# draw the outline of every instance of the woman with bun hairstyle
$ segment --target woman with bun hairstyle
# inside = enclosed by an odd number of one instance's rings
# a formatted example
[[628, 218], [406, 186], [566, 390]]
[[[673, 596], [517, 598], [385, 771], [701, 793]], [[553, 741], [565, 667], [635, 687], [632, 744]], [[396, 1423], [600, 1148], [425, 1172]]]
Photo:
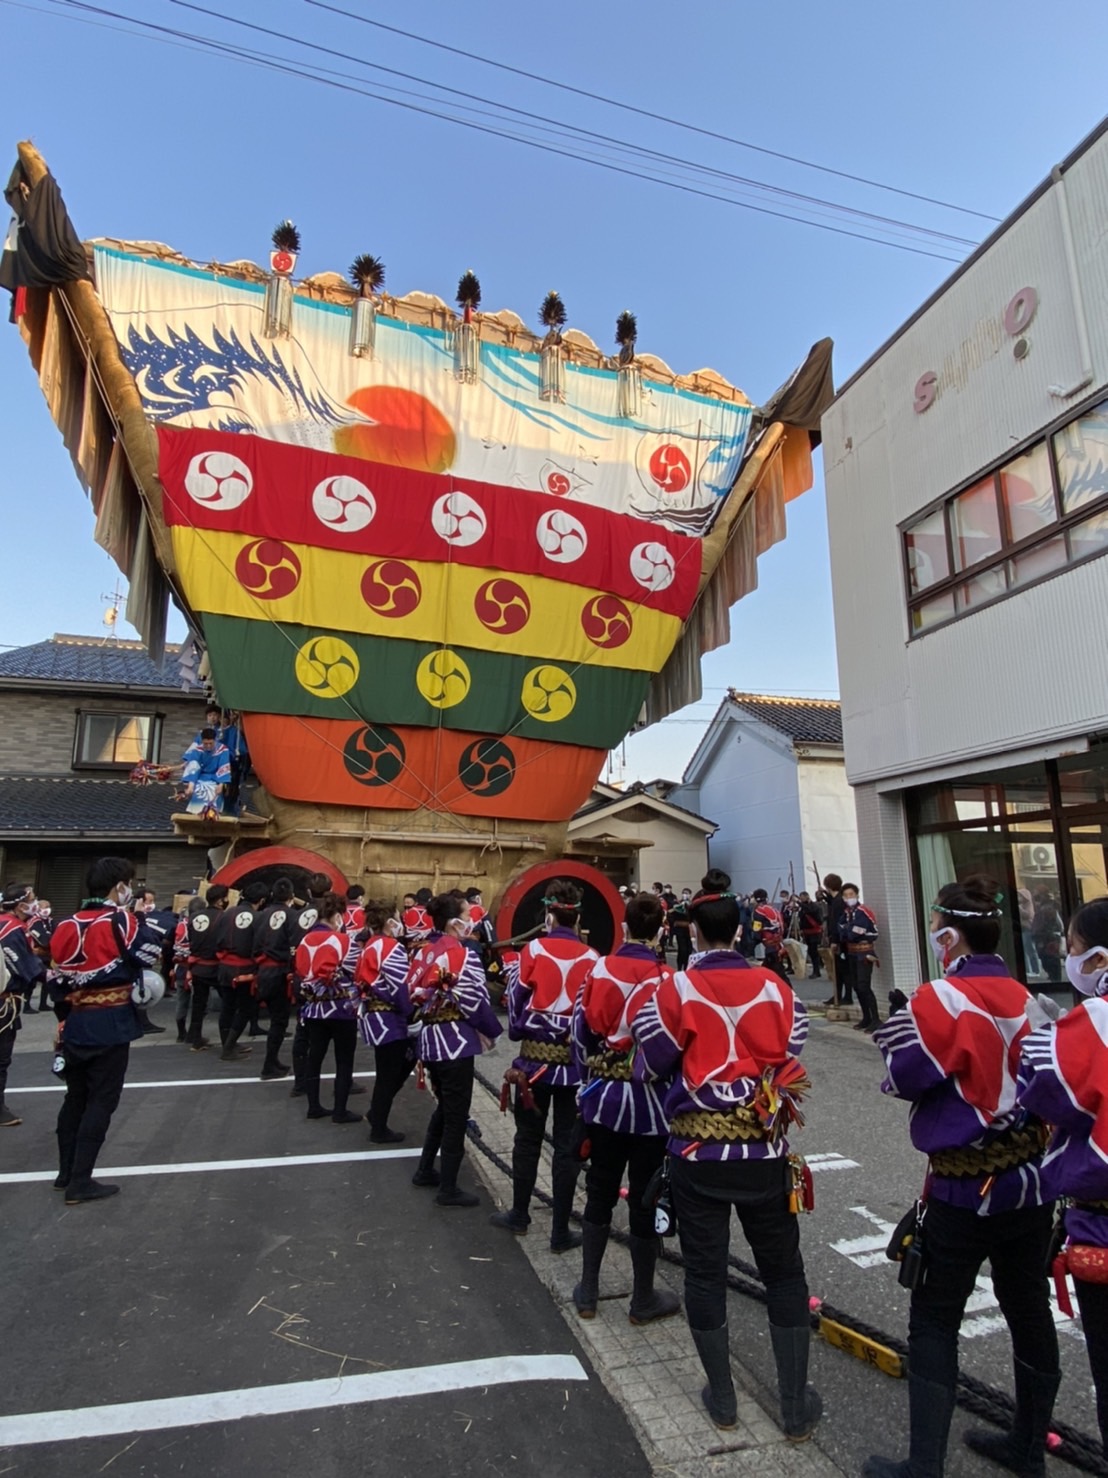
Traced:
[[807, 1036], [809, 1018], [789, 985], [776, 974], [745, 959], [735, 948], [741, 915], [727, 874], [712, 868], [688, 907], [698, 949], [687, 970], [664, 980], [636, 1014], [630, 1026], [638, 1047], [635, 1076], [663, 1084], [663, 1109], [669, 1132], [666, 1163], [685, 1266], [685, 1304], [693, 1339], [709, 1381], [701, 1396], [712, 1420], [725, 1430], [737, 1424], [737, 1405], [731, 1373], [727, 1319], [727, 1282], [731, 1211], [734, 1207], [765, 1286], [771, 1337], [779, 1384], [782, 1425], [790, 1441], [808, 1440], [823, 1411], [819, 1395], [807, 1382], [810, 1330], [808, 1292], [792, 1198], [793, 1185], [786, 1131], [797, 1115], [797, 1100], [809, 1085], [798, 1060]]
[[1065, 1260], [1074, 1283], [1095, 1390], [1102, 1443], [1108, 1451], [1108, 897], [1083, 904], [1070, 921], [1065, 969], [1071, 987], [1089, 998], [1056, 1022], [1032, 1033], [1024, 1043], [1019, 1076], [1019, 1105], [1055, 1127], [1044, 1163], [1043, 1177], [1050, 1194], [1067, 1198]]
[[942, 886], [932, 907], [930, 940], [944, 975], [918, 987], [874, 1034], [888, 1070], [881, 1090], [911, 1101], [910, 1131], [913, 1144], [928, 1157], [922, 1229], [923, 1275], [912, 1291], [909, 1318], [910, 1453], [907, 1461], [871, 1456], [863, 1466], [863, 1478], [936, 1478], [943, 1470], [958, 1376], [958, 1337], [967, 1302], [984, 1262], [989, 1261], [995, 1295], [1012, 1337], [1017, 1408], [1010, 1433], [968, 1431], [965, 1440], [976, 1451], [1021, 1474], [1043, 1474], [1046, 1435], [1060, 1379], [1057, 1340], [1048, 1295], [1046, 1267], [1054, 1205], [1042, 1172], [1047, 1132], [1041, 1119], [1017, 1102], [1018, 1046], [1045, 1015], [996, 951], [1000, 935], [1002, 895], [990, 879], [975, 877]]
[[[318, 899], [318, 915], [295, 949], [294, 968], [301, 1002], [300, 1019], [307, 1032], [307, 1063], [305, 1083], [308, 1104], [307, 1119], [331, 1118], [335, 1124], [359, 1123], [361, 1116], [348, 1111], [347, 1104], [352, 1084], [357, 1038], [358, 987], [352, 982], [353, 962], [350, 939], [343, 929], [346, 898], [330, 891]], [[334, 1104], [332, 1109], [322, 1106], [320, 1098], [321, 1069], [329, 1044], [333, 1043], [335, 1056]]]

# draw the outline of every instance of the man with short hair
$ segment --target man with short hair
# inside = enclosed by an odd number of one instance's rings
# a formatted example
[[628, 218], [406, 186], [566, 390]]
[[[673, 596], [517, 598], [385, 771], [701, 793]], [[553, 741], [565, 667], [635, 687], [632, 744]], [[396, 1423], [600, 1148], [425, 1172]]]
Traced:
[[222, 1044], [221, 1061], [233, 1061], [248, 1056], [251, 1050], [250, 1046], [239, 1046], [239, 1038], [250, 1022], [254, 998], [253, 993], [256, 971], [254, 943], [256, 920], [268, 897], [268, 887], [263, 881], [246, 883], [236, 905], [226, 911], [220, 924], [217, 951], [219, 966], [219, 990], [222, 1004], [219, 1026]]
[[95, 1163], [122, 1092], [131, 1042], [143, 1035], [131, 991], [145, 969], [153, 968], [160, 958], [163, 940], [151, 916], [128, 911], [134, 865], [120, 857], [105, 857], [93, 864], [87, 876], [88, 898], [76, 914], [59, 922], [51, 942], [55, 976], [50, 989], [58, 1007], [66, 1093], [58, 1117], [59, 1173], [54, 1187], [65, 1191], [66, 1206], [112, 1197], [120, 1188], [93, 1180]]
[[0, 896], [0, 951], [3, 957], [3, 977], [0, 981], [0, 1127], [18, 1127], [23, 1120], [5, 1105], [4, 1095], [16, 1034], [21, 1028], [21, 1013], [39, 983], [45, 980], [46, 965], [33, 949], [27, 931], [34, 918], [35, 898], [33, 887], [28, 883], [8, 883]]
[[254, 936], [258, 1000], [265, 1003], [269, 1012], [270, 1025], [266, 1045], [266, 1054], [260, 1077], [266, 1081], [285, 1078], [291, 1070], [289, 1065], [280, 1061], [279, 1052], [287, 1033], [293, 998], [290, 988], [295, 950], [304, 932], [296, 923], [295, 888], [290, 878], [280, 877], [273, 883], [268, 904], [258, 915]]
[[192, 1003], [186, 1038], [191, 1051], [198, 1052], [207, 1050], [211, 1044], [203, 1035], [204, 1018], [212, 991], [218, 991], [219, 981], [218, 951], [222, 924], [229, 897], [229, 888], [221, 883], [208, 886], [205, 898], [195, 901], [198, 906], [190, 909], [187, 926], [188, 962], [191, 983]]

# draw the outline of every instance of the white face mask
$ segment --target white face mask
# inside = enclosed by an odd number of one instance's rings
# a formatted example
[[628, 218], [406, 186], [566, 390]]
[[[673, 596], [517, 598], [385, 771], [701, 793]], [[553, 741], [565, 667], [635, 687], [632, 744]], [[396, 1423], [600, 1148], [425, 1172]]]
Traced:
[[[1108, 973], [1108, 951], [1104, 947], [1096, 946], [1079, 955], [1069, 954], [1066, 959], [1066, 973], [1071, 986], [1079, 993], [1090, 996], [1098, 996], [1103, 993], [1101, 988]], [[1104, 963], [1100, 970], [1089, 973], [1082, 973], [1082, 966], [1097, 955], [1101, 956]]]
[[846, 896], [844, 895], [842, 899], [844, 906], [848, 908], [852, 908], [856, 906], [859, 900], [856, 895]]
[[936, 931], [929, 931], [929, 940], [934, 954], [941, 963], [945, 965], [948, 953], [955, 945], [957, 936], [955, 931], [948, 926]]
[[402, 932], [402, 926], [399, 920], [394, 919], [390, 919], [385, 922], [384, 932], [387, 936], [395, 938], [400, 936]]
[[117, 887], [116, 891], [118, 903], [120, 907], [126, 907], [133, 897], [133, 892], [129, 884], [125, 883], [120, 883]]

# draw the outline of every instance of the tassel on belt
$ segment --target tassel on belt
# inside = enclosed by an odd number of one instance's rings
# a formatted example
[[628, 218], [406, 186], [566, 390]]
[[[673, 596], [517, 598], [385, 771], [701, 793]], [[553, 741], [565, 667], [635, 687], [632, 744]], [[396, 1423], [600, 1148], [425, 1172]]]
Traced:
[[676, 1115], [670, 1124], [670, 1132], [674, 1137], [704, 1142], [724, 1142], [764, 1140], [767, 1132], [757, 1114], [751, 1108], [739, 1107], [725, 1113], [704, 1110], [687, 1112]]
[[930, 1157], [931, 1170], [934, 1174], [952, 1178], [974, 1178], [993, 1175], [1028, 1164], [1038, 1158], [1045, 1149], [1049, 1139], [1049, 1131], [1043, 1123], [1037, 1123], [1024, 1129], [1005, 1131], [985, 1146], [957, 1148], [933, 1152]]
[[519, 1056], [527, 1060], [552, 1065], [570, 1066], [572, 1060], [569, 1046], [525, 1039], [519, 1043]]

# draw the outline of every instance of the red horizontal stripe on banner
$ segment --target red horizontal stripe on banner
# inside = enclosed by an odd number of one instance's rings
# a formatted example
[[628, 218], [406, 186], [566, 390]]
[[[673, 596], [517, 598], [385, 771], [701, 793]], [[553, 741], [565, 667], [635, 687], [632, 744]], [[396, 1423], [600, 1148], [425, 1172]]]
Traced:
[[685, 620], [696, 596], [701, 566], [701, 542], [636, 518], [525, 490], [369, 462], [243, 434], [159, 427], [159, 474], [165, 490], [165, 517], [168, 524], [241, 533], [367, 555], [453, 562], [516, 573], [540, 575], [602, 590]]
[[409, 726], [368, 725], [355, 721], [245, 713], [244, 722], [252, 763], [266, 790], [279, 799], [365, 808], [412, 810], [420, 806], [454, 814], [540, 821], [567, 821], [589, 797], [607, 756], [605, 750], [533, 740]]

